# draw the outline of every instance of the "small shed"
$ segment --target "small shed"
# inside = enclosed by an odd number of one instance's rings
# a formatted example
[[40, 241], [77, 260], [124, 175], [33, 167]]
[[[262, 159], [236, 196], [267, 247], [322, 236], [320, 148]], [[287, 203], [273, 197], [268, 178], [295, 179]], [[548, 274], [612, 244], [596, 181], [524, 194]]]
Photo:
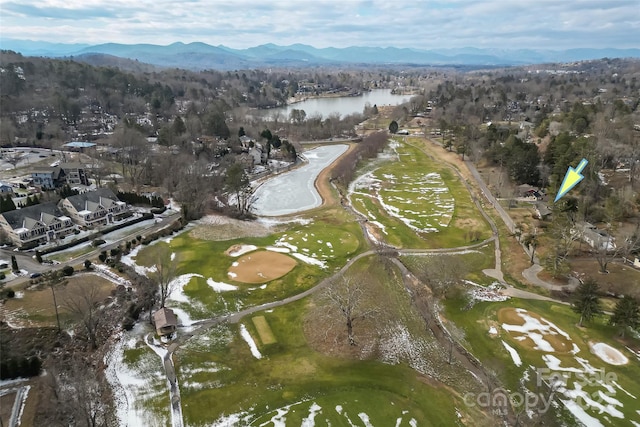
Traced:
[[157, 334], [161, 336], [169, 335], [176, 331], [177, 325], [177, 318], [174, 312], [168, 308], [164, 307], [157, 311], [153, 315], [153, 321], [156, 328]]

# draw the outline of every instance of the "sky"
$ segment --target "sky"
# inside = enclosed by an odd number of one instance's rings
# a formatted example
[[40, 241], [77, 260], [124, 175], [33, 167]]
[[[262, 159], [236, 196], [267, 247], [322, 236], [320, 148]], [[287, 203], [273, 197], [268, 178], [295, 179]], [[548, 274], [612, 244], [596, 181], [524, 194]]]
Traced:
[[176, 42], [200, 42], [237, 48], [244, 48], [269, 43], [284, 45], [300, 43], [321, 47], [373, 46], [436, 49], [471, 47], [501, 49], [544, 49], [559, 50], [573, 48], [640, 48], [640, 0], [322, 0], [0, 0], [0, 38], [24, 39], [50, 42], [99, 44], [109, 42], [129, 44], [144, 43], [166, 45]]

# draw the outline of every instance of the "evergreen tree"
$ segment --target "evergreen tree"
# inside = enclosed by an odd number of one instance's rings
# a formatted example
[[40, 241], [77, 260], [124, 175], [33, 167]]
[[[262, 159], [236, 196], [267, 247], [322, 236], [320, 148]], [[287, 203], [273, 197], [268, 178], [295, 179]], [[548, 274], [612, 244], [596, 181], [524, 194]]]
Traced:
[[389, 132], [393, 134], [395, 134], [398, 130], [399, 127], [397, 122], [394, 119], [389, 125]]
[[609, 324], [620, 327], [620, 334], [623, 338], [627, 329], [634, 329], [640, 327], [640, 308], [637, 300], [632, 297], [626, 295], [617, 302], [612, 316], [610, 318]]
[[11, 257], [12, 271], [14, 272], [18, 272], [19, 270], [18, 264], [15, 256], [16, 255], [12, 255]]
[[575, 299], [572, 304], [572, 309], [580, 315], [579, 327], [583, 325], [583, 321], [589, 321], [597, 315], [601, 314], [602, 310], [598, 294], [599, 288], [598, 284], [593, 279], [589, 279], [577, 286]]
[[10, 194], [5, 197], [0, 197], [0, 212], [6, 212], [17, 209]]

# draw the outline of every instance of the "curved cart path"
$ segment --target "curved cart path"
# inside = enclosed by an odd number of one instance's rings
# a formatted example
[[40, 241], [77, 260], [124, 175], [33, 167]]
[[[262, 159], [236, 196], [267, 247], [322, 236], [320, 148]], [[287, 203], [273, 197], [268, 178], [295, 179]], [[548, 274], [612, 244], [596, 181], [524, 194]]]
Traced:
[[[172, 354], [189, 339], [221, 323], [237, 323], [246, 316], [262, 311], [282, 306], [305, 298], [329, 285], [333, 279], [347, 270], [360, 259], [380, 252], [373, 250], [368, 250], [350, 259], [342, 268], [331, 276], [324, 279], [308, 290], [281, 300], [255, 306], [230, 314], [197, 321], [184, 330], [167, 348], [167, 354], [162, 358], [169, 385], [171, 412], [174, 427], [183, 427], [180, 394]], [[495, 268], [482, 271], [487, 275], [505, 286], [504, 294], [512, 297], [551, 301], [560, 303], [564, 302], [530, 292], [514, 288], [505, 282], [501, 268], [501, 255], [498, 229], [494, 221], [486, 212], [466, 179], [457, 168], [450, 166], [470, 193], [474, 203], [491, 228], [493, 236], [476, 244], [450, 248], [422, 249], [399, 249], [381, 244], [395, 255], [403, 255], [452, 254], [480, 247], [493, 242], [495, 246]], [[418, 302], [414, 299], [433, 334], [444, 348], [451, 348], [451, 354], [459, 363], [478, 377], [489, 387], [496, 387], [495, 380], [476, 358], [450, 336], [437, 316], [425, 301]], [[329, 177], [335, 162], [321, 172], [314, 183], [322, 198], [324, 206], [338, 204], [332, 196]], [[513, 222], [495, 200], [473, 166], [466, 164], [484, 195], [498, 212], [509, 228], [513, 228]], [[405, 287], [414, 295], [420, 282], [397, 257], [393, 257], [393, 262], [402, 272]], [[539, 264], [536, 264], [523, 272], [527, 279], [532, 278], [531, 282], [546, 289], [556, 289], [557, 285], [550, 284], [537, 278]], [[340, 198], [348, 203], [342, 203], [343, 207], [351, 212], [360, 224], [366, 240], [370, 247], [374, 246], [364, 225], [365, 219], [354, 209], [343, 195], [339, 194]], [[424, 148], [409, 144], [419, 149], [427, 156], [435, 160]]]

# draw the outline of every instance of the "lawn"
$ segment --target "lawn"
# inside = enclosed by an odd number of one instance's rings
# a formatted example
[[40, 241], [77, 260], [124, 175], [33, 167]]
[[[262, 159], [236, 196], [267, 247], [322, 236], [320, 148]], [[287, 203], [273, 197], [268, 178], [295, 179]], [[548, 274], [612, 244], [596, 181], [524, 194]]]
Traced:
[[[16, 293], [16, 297], [6, 300], [2, 310], [5, 317], [15, 324], [26, 326], [56, 326], [56, 318], [52, 292], [47, 285], [43, 284], [34, 289], [24, 289]], [[116, 287], [113, 283], [99, 276], [92, 274], [83, 274], [69, 277], [66, 285], [56, 285], [55, 290], [56, 300], [58, 304], [61, 323], [63, 327], [72, 322], [71, 315], [65, 305], [71, 296], [77, 295], [88, 286], [98, 286], [99, 290], [98, 295], [99, 299], [107, 298]]]
[[[135, 262], [139, 265], [150, 267], [156, 263], [157, 253], [163, 246], [176, 253], [177, 275], [197, 275], [190, 278], [183, 287], [186, 300], [170, 302], [169, 306], [183, 309], [193, 319], [204, 319], [285, 298], [307, 290], [341, 267], [353, 256], [362, 251], [365, 246], [359, 225], [353, 221], [342, 208], [314, 210], [313, 222], [291, 223], [284, 231], [280, 225], [276, 233], [266, 236], [217, 241], [200, 239], [185, 231], [168, 241], [161, 241], [140, 250], [135, 256]], [[296, 260], [296, 266], [285, 275], [274, 280], [251, 284], [238, 281], [228, 272], [240, 257], [229, 255], [229, 248], [252, 245], [258, 250], [277, 251]], [[229, 290], [222, 291], [213, 285], [217, 283]]]
[[378, 229], [378, 234], [389, 244], [397, 247], [415, 248], [453, 247], [469, 244], [471, 240], [481, 240], [490, 237], [490, 230], [473, 203], [471, 196], [452, 169], [432, 160], [421, 150], [418, 142], [408, 139], [410, 143], [393, 141], [390, 146], [394, 155], [385, 154], [385, 162], [377, 162], [378, 167], [372, 170], [370, 166], [364, 168], [360, 177], [352, 187], [350, 197], [353, 207], [367, 217], [372, 225]]
[[[517, 390], [527, 368], [531, 366], [548, 377], [552, 373], [564, 375], [568, 384], [557, 392], [560, 399], [569, 403], [584, 422], [589, 421], [594, 425], [631, 426], [631, 420], [640, 421], [637, 398], [640, 394], [640, 386], [637, 382], [640, 371], [637, 357], [624, 347], [628, 346], [638, 349], [640, 342], [633, 339], [619, 340], [613, 328], [606, 324], [606, 319], [599, 319], [581, 328], [577, 326], [578, 316], [568, 306], [541, 301], [512, 299], [501, 303], [480, 302], [465, 311], [467, 304], [463, 297], [445, 301], [446, 317], [465, 332], [464, 343], [489, 369], [493, 369], [510, 390]], [[522, 340], [520, 334], [508, 332], [503, 326], [506, 322], [502, 313], [509, 308], [519, 308], [538, 315], [551, 322], [568, 335], [568, 339], [555, 333], [543, 336], [557, 349], [562, 340], [566, 340], [563, 351], [543, 351], [542, 347], [535, 348], [529, 339]], [[590, 351], [590, 344], [603, 342], [622, 352], [630, 361], [625, 365], [613, 365], [606, 363]], [[507, 351], [503, 343], [509, 346], [519, 355], [523, 365], [518, 366]], [[575, 423], [573, 417], [565, 410], [560, 415], [566, 422]], [[585, 403], [588, 399], [595, 401], [590, 408]], [[598, 407], [598, 402], [603, 403], [603, 414]], [[489, 331], [491, 327], [496, 329], [492, 335]], [[581, 390], [586, 394], [581, 398]], [[580, 408], [584, 409], [583, 415]]]
[[[256, 358], [240, 335], [240, 325], [230, 324], [216, 326], [205, 333], [192, 338], [176, 352], [178, 380], [180, 384], [185, 422], [189, 425], [266, 425], [304, 425], [306, 420], [315, 420], [314, 425], [346, 426], [351, 425], [372, 425], [427, 426], [460, 425], [459, 417], [480, 422], [486, 418], [472, 408], [465, 408], [459, 394], [451, 392], [449, 387], [420, 373], [420, 369], [409, 367], [417, 363], [430, 363], [430, 359], [444, 360], [444, 356], [427, 344], [421, 351], [426, 351], [418, 359], [381, 362], [375, 355], [359, 360], [347, 356], [332, 356], [309, 346], [308, 312], [315, 299], [305, 299], [243, 320], [241, 324], [250, 334], [262, 358]], [[409, 297], [396, 279], [375, 285], [378, 292], [386, 292], [378, 297], [412, 338], [412, 342], [426, 342], [424, 323], [412, 309]], [[358, 274], [368, 270], [373, 277], [393, 277], [372, 257], [357, 262], [353, 269]], [[465, 381], [455, 376], [465, 374], [466, 382], [474, 379], [454, 365], [437, 372], [458, 389]], [[264, 345], [265, 324], [273, 337]], [[360, 347], [368, 346], [360, 329]]]

